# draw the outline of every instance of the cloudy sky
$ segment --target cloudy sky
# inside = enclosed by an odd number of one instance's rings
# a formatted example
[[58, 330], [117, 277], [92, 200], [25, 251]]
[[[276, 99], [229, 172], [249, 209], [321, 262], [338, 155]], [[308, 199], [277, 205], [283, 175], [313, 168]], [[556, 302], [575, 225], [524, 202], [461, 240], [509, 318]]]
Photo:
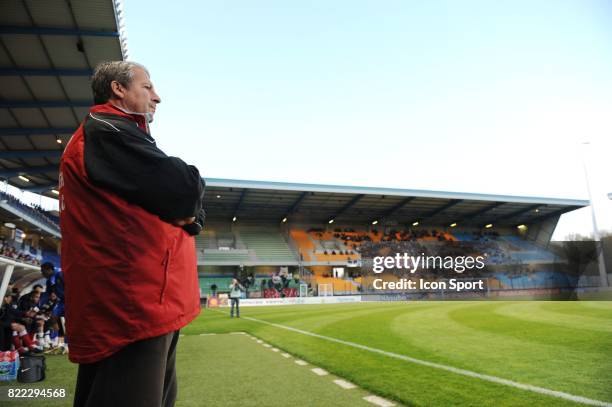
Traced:
[[[608, 1], [386, 1], [192, 1], [179, 2], [128, 0], [124, 12], [130, 59], [146, 64], [162, 99], [152, 131], [162, 149], [198, 166], [205, 177], [406, 188], [530, 196], [588, 199], [583, 163], [587, 166], [600, 229], [612, 230], [612, 202], [606, 198], [612, 190], [612, 141], [612, 3]], [[592, 232], [590, 208], [563, 217], [554, 238], [574, 232]]]

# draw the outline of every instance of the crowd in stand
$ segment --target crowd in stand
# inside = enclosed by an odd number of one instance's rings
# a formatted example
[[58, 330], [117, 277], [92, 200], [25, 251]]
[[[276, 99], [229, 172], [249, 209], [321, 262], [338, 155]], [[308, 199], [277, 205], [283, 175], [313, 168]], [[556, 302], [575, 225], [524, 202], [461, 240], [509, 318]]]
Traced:
[[430, 231], [422, 229], [416, 230], [391, 230], [382, 236], [381, 241], [385, 242], [398, 241], [415, 241], [427, 238], [433, 238], [439, 241], [449, 241], [446, 237], [445, 233], [438, 231], [434, 229]]
[[297, 284], [299, 283], [299, 277], [290, 273], [285, 269], [281, 269], [280, 271], [272, 273], [269, 279], [261, 279], [261, 290], [265, 298], [288, 297], [297, 296], [297, 292], [294, 288], [290, 288], [289, 285], [292, 280]]
[[47, 278], [46, 288], [43, 292], [43, 286], [38, 284], [33, 287], [31, 291], [22, 295], [17, 288], [10, 286], [4, 296], [0, 310], [0, 351], [16, 350], [21, 355], [25, 355], [46, 352], [44, 351], [65, 353], [68, 347], [59, 343], [59, 336], [63, 329], [61, 321], [63, 314], [63, 302], [64, 294], [63, 279], [60, 272], [53, 271]]
[[4, 192], [0, 190], [0, 199], [7, 202], [11, 206], [25, 213], [29, 216], [44, 224], [46, 224], [55, 229], [59, 229], [59, 218], [51, 214], [38, 205], [27, 205], [14, 196]]
[[475, 240], [496, 240], [500, 236], [498, 232], [496, 231], [488, 231], [476, 230], [472, 233], [474, 241]]
[[0, 256], [1, 256], [17, 261], [34, 265], [40, 265], [40, 261], [34, 256], [30, 253], [22, 250], [18, 250], [10, 243], [3, 238], [0, 238]]
[[42, 206], [35, 204], [31, 204], [30, 207], [45, 216], [49, 219], [54, 223], [58, 225], [60, 221], [59, 217], [54, 215], [51, 211], [45, 210]]
[[334, 237], [343, 241], [347, 244], [351, 243], [351, 242], [355, 243], [368, 242], [372, 240], [369, 235], [370, 234], [349, 234], [341, 232], [335, 232]]
[[357, 251], [353, 250], [324, 250], [323, 254], [326, 255], [352, 255], [357, 254]]

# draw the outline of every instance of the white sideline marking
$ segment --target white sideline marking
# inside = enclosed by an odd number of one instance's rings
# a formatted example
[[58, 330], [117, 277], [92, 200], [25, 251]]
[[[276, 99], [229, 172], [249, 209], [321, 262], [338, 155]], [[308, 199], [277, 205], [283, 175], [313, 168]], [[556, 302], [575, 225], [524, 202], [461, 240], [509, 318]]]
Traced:
[[272, 346], [270, 344], [264, 343], [263, 346], [267, 348], [270, 348]]
[[270, 349], [274, 352], [279, 352], [279, 349], [275, 348]]
[[186, 335], [182, 334], [179, 334], [179, 337], [183, 337]]
[[371, 403], [381, 407], [390, 407], [395, 406], [395, 404], [387, 400], [377, 396], [371, 395], [372, 396], [367, 396], [363, 398], [365, 400]]
[[199, 334], [199, 336], [213, 336], [217, 334], [214, 333], [201, 333], [203, 334]]
[[257, 340], [257, 344], [258, 343], [260, 344], [264, 342], [261, 340]]
[[310, 370], [318, 376], [323, 376], [328, 375], [328, 372], [323, 369], [319, 368], [314, 368]]
[[605, 407], [612, 407], [612, 403], [588, 398], [550, 389], [514, 381], [491, 375], [483, 374], [438, 363], [423, 360], [400, 354], [386, 351], [360, 344], [318, 334], [283, 325], [270, 322], [250, 317], [243, 317], [245, 319], [313, 337], [348, 346], [408, 362], [428, 367], [442, 370], [461, 375], [479, 379], [520, 389], [589, 405]]
[[358, 387], [352, 383], [349, 382], [341, 379], [337, 379], [333, 381], [333, 382], [339, 386], [344, 389], [352, 389]]
[[246, 333], [242, 332], [230, 332], [231, 335], [243, 335]]
[[290, 358], [290, 355], [286, 353], [282, 353], [282, 356], [286, 358]]
[[295, 360], [295, 363], [301, 366], [306, 366], [308, 363], [302, 360]]

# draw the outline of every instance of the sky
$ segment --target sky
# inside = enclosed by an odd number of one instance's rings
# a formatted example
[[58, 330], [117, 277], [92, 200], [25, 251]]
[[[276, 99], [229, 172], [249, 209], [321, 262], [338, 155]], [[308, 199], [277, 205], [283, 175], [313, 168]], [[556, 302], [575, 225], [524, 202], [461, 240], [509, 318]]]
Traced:
[[[583, 162], [586, 166], [600, 230], [612, 230], [612, 202], [606, 195], [612, 192], [612, 147], [612, 3], [608, 1], [385, 1], [183, 1], [178, 2], [131, 0], [124, 2], [124, 20], [130, 59], [146, 65], [162, 101], [151, 129], [161, 149], [199, 167], [204, 177], [454, 191], [509, 195], [589, 199]], [[590, 207], [563, 216], [553, 238], [561, 239], [570, 233], [592, 233]]]

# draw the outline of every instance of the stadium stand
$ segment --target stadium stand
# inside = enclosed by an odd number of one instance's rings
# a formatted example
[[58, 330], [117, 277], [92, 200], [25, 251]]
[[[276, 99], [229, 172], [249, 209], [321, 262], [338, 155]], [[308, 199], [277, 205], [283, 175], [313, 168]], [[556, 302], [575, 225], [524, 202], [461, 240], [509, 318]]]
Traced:
[[295, 262], [297, 259], [280, 233], [276, 231], [252, 229], [241, 229], [238, 233], [246, 248], [254, 252], [256, 257], [259, 261], [280, 262]]
[[[298, 259], [299, 282], [308, 285], [310, 291], [316, 295], [320, 285], [329, 286], [335, 295], [350, 295], [372, 292], [372, 279], [362, 276], [368, 273], [367, 266], [362, 264], [364, 253], [377, 247], [395, 248], [399, 250], [407, 244], [411, 245], [409, 250], [415, 253], [437, 251], [443, 248], [450, 254], [485, 254], [487, 267], [486, 271], [459, 276], [454, 272], [430, 272], [425, 281], [441, 281], [451, 278], [486, 278], [489, 290], [524, 290], [574, 287], [580, 284], [592, 284], [596, 279], [571, 276], [559, 269], [560, 257], [545, 246], [525, 238], [509, 230], [487, 231], [466, 228], [449, 231], [439, 227], [405, 229], [395, 227], [361, 228], [357, 225], [325, 228], [312, 224], [299, 227], [290, 227], [284, 232], [263, 226], [233, 227], [233, 232], [218, 233], [211, 229], [199, 237], [197, 244], [207, 261], [203, 262], [202, 275], [206, 275], [206, 264], [249, 265], [254, 266], [255, 280], [254, 287], [262, 287], [249, 293], [254, 297], [274, 298], [297, 295], [299, 291], [299, 284], [294, 284], [295, 290], [285, 290], [292, 285], [280, 285], [258, 271], [258, 266], [288, 264]], [[386, 277], [398, 282], [402, 276], [402, 272]], [[342, 269], [341, 275], [336, 275], [335, 269]], [[225, 241], [217, 246], [212, 241]], [[235, 247], [239, 246], [247, 248], [240, 250]], [[205, 281], [208, 287], [213, 283]]]
[[232, 231], [207, 230], [196, 238], [196, 246], [202, 265], [215, 264], [235, 265], [257, 263], [261, 264], [294, 265], [298, 263], [297, 254], [292, 249], [279, 230], [264, 228], [237, 228]]
[[0, 256], [20, 262], [40, 266], [42, 257], [39, 250], [37, 254], [31, 253], [29, 247], [25, 249], [17, 249], [18, 244], [13, 241], [8, 241], [3, 238], [0, 238]]
[[44, 210], [40, 206], [32, 205], [28, 205], [24, 203], [16, 197], [5, 192], [0, 191], [0, 205], [5, 209], [20, 217], [27, 218], [33, 224], [40, 227], [46, 227], [59, 236], [59, 218], [56, 216]]

